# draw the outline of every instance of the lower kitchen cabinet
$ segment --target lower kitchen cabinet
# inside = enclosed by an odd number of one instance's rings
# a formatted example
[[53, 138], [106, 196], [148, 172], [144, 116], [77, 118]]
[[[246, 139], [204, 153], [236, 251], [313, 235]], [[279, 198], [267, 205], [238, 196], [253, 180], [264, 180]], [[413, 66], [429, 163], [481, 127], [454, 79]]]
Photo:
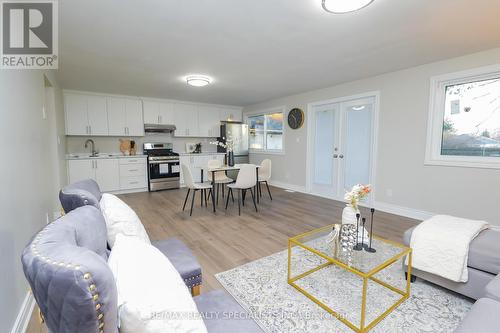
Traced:
[[82, 159], [68, 160], [68, 179], [70, 183], [86, 179], [94, 179], [99, 185], [100, 189], [104, 192], [135, 190], [147, 187], [146, 162], [146, 158], [96, 158], [92, 159]]
[[[200, 153], [202, 154], [180, 155], [180, 163], [187, 165], [191, 172], [193, 177], [193, 182], [201, 182], [201, 169], [208, 167], [208, 160], [219, 160], [224, 165], [224, 154], [208, 153]], [[181, 185], [184, 185], [184, 181], [182, 172], [182, 168], [181, 171], [180, 181]], [[207, 182], [208, 180], [206, 170], [204, 173], [204, 181]]]

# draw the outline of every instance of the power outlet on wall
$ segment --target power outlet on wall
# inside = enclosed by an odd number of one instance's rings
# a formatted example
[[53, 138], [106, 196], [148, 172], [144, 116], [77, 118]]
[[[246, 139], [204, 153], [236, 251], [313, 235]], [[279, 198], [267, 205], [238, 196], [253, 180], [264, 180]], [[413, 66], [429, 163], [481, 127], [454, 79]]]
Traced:
[[50, 222], [50, 216], [48, 212], [46, 214], [46, 224], [49, 224]]
[[47, 119], [47, 115], [45, 106], [43, 106], [42, 109], [42, 119], [45, 119], [43, 120]]

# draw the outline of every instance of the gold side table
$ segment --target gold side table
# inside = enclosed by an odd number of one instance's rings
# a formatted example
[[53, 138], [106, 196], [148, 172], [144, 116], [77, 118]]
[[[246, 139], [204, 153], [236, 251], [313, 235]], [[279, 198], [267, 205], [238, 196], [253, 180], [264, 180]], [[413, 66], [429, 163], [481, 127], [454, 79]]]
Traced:
[[[412, 256], [412, 250], [404, 245], [374, 236], [373, 241], [377, 253], [370, 253], [363, 251], [354, 251], [348, 261], [345, 253], [335, 251], [326, 241], [333, 225], [321, 228], [290, 238], [288, 242], [288, 283], [326, 311], [356, 332], [363, 333], [370, 330], [387, 316], [410, 296], [411, 281], [410, 283]], [[362, 279], [360, 324], [356, 325], [322, 302], [316, 297], [298, 285], [296, 281], [331, 265], [335, 265], [356, 275]], [[368, 280], [374, 282], [398, 294], [400, 298], [380, 315], [370, 322], [366, 323], [367, 297]], [[375, 277], [375, 275], [395, 263], [400, 259], [404, 259], [407, 255], [408, 264], [406, 290], [402, 290]], [[322, 258], [326, 262], [296, 276], [292, 276], [292, 249], [296, 245], [304, 250]]]

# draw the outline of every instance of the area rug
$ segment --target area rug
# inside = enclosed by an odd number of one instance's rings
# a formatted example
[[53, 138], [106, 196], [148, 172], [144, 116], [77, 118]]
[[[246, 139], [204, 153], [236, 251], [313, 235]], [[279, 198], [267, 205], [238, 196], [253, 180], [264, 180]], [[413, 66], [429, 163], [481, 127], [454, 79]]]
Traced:
[[[224, 287], [255, 320], [266, 333], [288, 332], [313, 332], [317, 333], [352, 332], [350, 328], [329, 314], [308, 298], [287, 283], [287, 251], [283, 251], [224, 272], [216, 274], [216, 278]], [[471, 300], [419, 279], [411, 287], [411, 296], [369, 332], [414, 332], [445, 333], [452, 332], [457, 327], [472, 305]], [[297, 282], [301, 287], [358, 326], [360, 317], [362, 280], [356, 276], [337, 266], [329, 266]], [[367, 299], [367, 323], [381, 314], [397, 300], [399, 295], [375, 283], [369, 283]], [[397, 262], [385, 270], [377, 274], [378, 278], [404, 290], [405, 282], [401, 262]], [[292, 267], [294, 272], [303, 272], [321, 263], [323, 259], [311, 254], [293, 255]], [[304, 251], [295, 247], [293, 251]]]

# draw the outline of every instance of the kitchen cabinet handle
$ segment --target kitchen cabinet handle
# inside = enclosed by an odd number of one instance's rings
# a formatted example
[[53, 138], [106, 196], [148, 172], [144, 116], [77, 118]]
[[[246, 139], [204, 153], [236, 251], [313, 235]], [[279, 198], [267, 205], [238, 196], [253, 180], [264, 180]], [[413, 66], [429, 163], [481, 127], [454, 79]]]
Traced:
[[90, 124], [89, 127], [89, 134], [92, 134], [92, 129]]

